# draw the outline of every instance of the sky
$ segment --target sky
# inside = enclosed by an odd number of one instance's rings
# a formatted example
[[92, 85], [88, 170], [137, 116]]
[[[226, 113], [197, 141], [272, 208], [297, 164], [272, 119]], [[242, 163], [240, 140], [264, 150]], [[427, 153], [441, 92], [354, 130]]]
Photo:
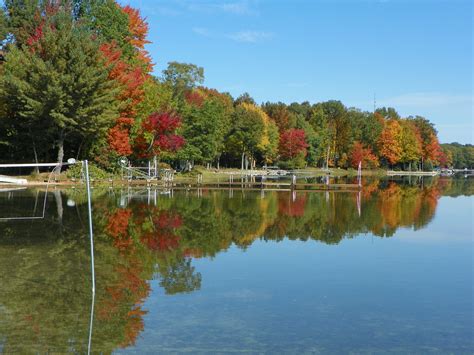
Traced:
[[119, 0], [123, 4], [128, 4], [141, 10], [142, 15], [146, 17], [150, 28], [148, 49], [155, 64], [154, 73], [159, 76], [170, 60], [191, 63], [204, 67], [206, 86], [229, 92], [235, 97], [246, 91], [259, 103], [281, 101], [286, 103], [308, 101], [312, 103], [334, 99], [340, 100], [347, 106], [372, 111], [375, 103], [376, 107], [388, 106], [395, 107], [402, 116], [421, 115], [435, 123], [441, 142], [473, 143], [473, 1], [403, 0], [284, 0]]

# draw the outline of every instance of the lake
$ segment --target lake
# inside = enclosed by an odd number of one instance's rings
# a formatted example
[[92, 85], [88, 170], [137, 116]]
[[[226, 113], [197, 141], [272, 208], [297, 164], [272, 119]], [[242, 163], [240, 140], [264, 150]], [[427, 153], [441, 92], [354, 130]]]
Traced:
[[0, 309], [0, 352], [38, 353], [75, 352], [112, 353], [189, 352], [195, 353], [232, 352], [281, 353], [381, 353], [474, 353], [473, 320], [473, 207], [474, 181], [470, 179], [430, 178], [407, 180], [366, 180], [361, 192], [313, 192], [226, 190], [175, 190], [94, 188], [93, 193], [96, 293], [92, 298], [90, 256], [86, 197], [83, 189], [45, 190], [26, 189], [0, 192]]

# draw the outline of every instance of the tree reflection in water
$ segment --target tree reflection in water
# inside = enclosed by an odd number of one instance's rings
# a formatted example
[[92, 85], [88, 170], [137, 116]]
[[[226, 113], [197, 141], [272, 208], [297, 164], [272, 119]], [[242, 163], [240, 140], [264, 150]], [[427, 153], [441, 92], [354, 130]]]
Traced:
[[[435, 179], [410, 184], [374, 180], [365, 184], [361, 193], [275, 192], [207, 191], [203, 189], [199, 197], [191, 192], [175, 192], [173, 198], [159, 197], [155, 206], [147, 197], [127, 198], [128, 203], [120, 204], [119, 191], [95, 190], [93, 203], [96, 238], [96, 301], [92, 347], [95, 352], [108, 352], [133, 345], [144, 328], [144, 302], [150, 295], [150, 281], [156, 279], [167, 295], [200, 290], [201, 274], [192, 266], [193, 259], [215, 256], [233, 245], [245, 249], [256, 240], [275, 241], [286, 239], [338, 244], [344, 239], [369, 233], [379, 237], [391, 237], [401, 226], [420, 230], [432, 220], [440, 195], [473, 194], [472, 184], [468, 180]], [[0, 224], [0, 349], [7, 352], [86, 352], [88, 343], [89, 313], [91, 301], [88, 238], [83, 222], [87, 220], [84, 194], [68, 190], [62, 194], [76, 202], [74, 207], [65, 207], [59, 194], [48, 196], [47, 218], [43, 221], [9, 222]], [[14, 200], [15, 211], [30, 210], [36, 191], [14, 194], [13, 200], [0, 196], [0, 211], [6, 211]]]

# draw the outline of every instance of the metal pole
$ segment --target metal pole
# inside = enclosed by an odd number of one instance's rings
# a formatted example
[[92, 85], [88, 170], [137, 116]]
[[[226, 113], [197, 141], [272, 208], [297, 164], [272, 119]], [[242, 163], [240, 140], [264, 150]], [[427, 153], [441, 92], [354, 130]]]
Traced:
[[94, 251], [93, 234], [92, 213], [91, 198], [90, 181], [88, 165], [88, 161], [84, 160], [85, 173], [86, 183], [88, 202], [88, 213], [89, 223], [90, 245], [91, 259], [92, 281], [92, 291], [95, 295], [95, 274]]

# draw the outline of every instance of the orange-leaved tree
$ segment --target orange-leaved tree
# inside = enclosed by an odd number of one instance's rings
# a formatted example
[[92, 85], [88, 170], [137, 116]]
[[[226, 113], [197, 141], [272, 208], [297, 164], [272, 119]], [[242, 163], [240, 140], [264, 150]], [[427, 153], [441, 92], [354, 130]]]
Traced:
[[402, 149], [400, 141], [401, 135], [401, 125], [397, 119], [389, 119], [385, 121], [384, 127], [380, 136], [378, 144], [380, 156], [384, 158], [391, 165], [395, 164], [399, 162], [402, 155]]
[[357, 168], [360, 162], [363, 168], [375, 168], [379, 166], [379, 162], [377, 158], [370, 148], [364, 147], [362, 143], [357, 140], [353, 145], [350, 154], [350, 163], [353, 168]]

